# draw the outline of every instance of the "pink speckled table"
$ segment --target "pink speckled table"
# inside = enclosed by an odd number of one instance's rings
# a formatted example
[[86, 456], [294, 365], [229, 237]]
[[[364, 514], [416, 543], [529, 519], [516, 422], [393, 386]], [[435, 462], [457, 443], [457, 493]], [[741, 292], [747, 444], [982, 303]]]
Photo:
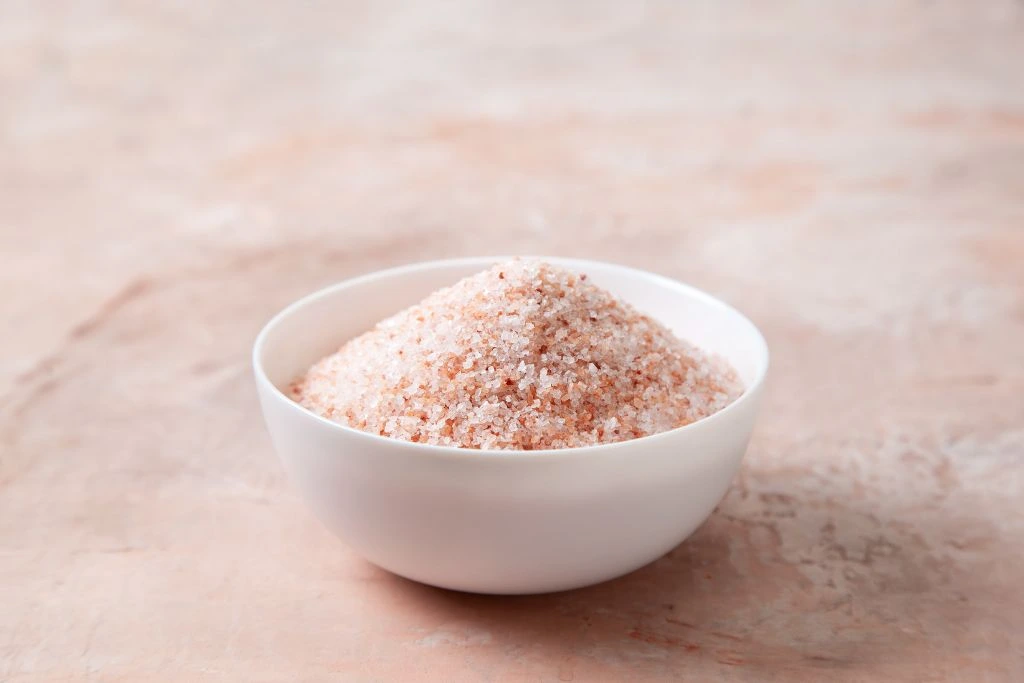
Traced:
[[[705, 681], [1024, 681], [1024, 4], [1017, 1], [520, 3], [40, 2], [0, 3], [0, 680]], [[741, 474], [715, 514], [691, 539], [654, 564], [618, 581], [572, 593], [515, 599], [452, 594], [399, 580], [361, 561], [314, 522], [283, 476], [260, 422], [248, 365], [250, 340], [270, 313], [304, 292], [370, 269], [428, 258], [498, 252], [567, 255], [619, 261], [676, 276], [728, 299], [762, 325], [775, 354], [765, 410]]]

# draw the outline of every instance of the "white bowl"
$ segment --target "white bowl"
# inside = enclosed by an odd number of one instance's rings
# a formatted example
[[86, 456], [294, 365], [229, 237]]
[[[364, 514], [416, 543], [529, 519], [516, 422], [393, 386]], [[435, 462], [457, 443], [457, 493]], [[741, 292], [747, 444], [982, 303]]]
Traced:
[[316, 361], [382, 319], [423, 299], [428, 293], [484, 269], [501, 259], [474, 258], [423, 263], [374, 273], [332, 286], [299, 300], [274, 317], [259, 334], [254, 347], [254, 367], [260, 400], [273, 443], [291, 477], [319, 518], [355, 551], [382, 568], [419, 582], [462, 591], [509, 594], [550, 592], [585, 586], [626, 574], [662, 556], [690, 535], [711, 514], [737, 470], [751, 434], [768, 363], [768, 350], [762, 335], [746, 317], [708, 294], [658, 275], [607, 263], [554, 258], [544, 259], [586, 274], [596, 283], [658, 319], [682, 337], [731, 361], [746, 386], [745, 394], [725, 409], [696, 423], [661, 434], [620, 443], [574, 449], [523, 452], [481, 451], [416, 444], [370, 434], [325, 420], [290, 400], [282, 391]]

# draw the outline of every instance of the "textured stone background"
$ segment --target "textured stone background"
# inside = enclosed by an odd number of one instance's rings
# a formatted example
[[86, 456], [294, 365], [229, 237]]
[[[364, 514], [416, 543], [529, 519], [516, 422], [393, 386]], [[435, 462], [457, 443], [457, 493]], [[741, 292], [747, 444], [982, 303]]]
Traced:
[[[1024, 6], [1017, 1], [287, 3], [283, 2], [0, 2], [0, 680], [462, 680], [1021, 681], [1024, 674]], [[676, 276], [732, 301], [763, 327], [774, 352], [770, 391], [744, 470], [717, 512], [692, 539], [648, 568], [609, 584], [562, 595], [508, 599], [451, 594], [408, 583], [365, 564], [314, 522], [284, 478], [260, 422], [248, 367], [249, 344], [267, 316], [301, 293], [370, 269], [428, 258], [501, 252], [558, 254], [614, 260]]]

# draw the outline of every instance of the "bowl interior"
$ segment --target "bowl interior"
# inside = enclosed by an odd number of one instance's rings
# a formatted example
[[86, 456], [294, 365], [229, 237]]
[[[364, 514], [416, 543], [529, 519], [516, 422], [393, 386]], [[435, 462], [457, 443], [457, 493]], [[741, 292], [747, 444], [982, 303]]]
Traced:
[[[320, 358], [336, 350], [347, 340], [372, 328], [377, 322], [418, 302], [432, 292], [488, 267], [502, 259], [496, 257], [431, 262], [383, 271], [344, 282], [313, 294], [289, 306], [268, 323], [256, 342], [255, 361], [276, 388], [283, 390]], [[767, 367], [767, 347], [756, 327], [740, 313], [703, 292], [666, 278], [617, 265], [570, 259], [544, 258], [549, 262], [586, 274], [594, 282], [666, 325], [682, 338], [709, 352], [721, 355], [733, 365], [747, 388], [759, 382]]]

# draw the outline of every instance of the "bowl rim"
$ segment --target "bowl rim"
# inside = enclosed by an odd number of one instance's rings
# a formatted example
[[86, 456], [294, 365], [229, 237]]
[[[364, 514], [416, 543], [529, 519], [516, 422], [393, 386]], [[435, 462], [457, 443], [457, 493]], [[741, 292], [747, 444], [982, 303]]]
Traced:
[[[314, 291], [290, 303], [270, 318], [256, 336], [252, 351], [252, 362], [257, 384], [265, 389], [276, 399], [286, 403], [306, 417], [344, 435], [391, 447], [402, 447], [418, 452], [419, 456], [492, 461], [544, 460], [586, 457], [650, 445], [656, 440], [676, 438], [685, 433], [708, 429], [739, 409], [740, 405], [756, 400], [768, 372], [770, 357], [767, 342], [758, 327], [746, 316], [737, 309], [705, 291], [666, 276], [630, 266], [595, 260], [550, 256], [498, 256], [456, 257], [454, 258], [422, 261], [374, 271], [338, 282]], [[683, 426], [655, 434], [618, 442], [570, 448], [529, 450], [477, 449], [412, 442], [370, 433], [324, 418], [291, 399], [267, 377], [262, 361], [262, 351], [268, 337], [277, 326], [303, 308], [352, 287], [424, 270], [479, 265], [483, 267], [515, 258], [537, 260], [584, 270], [590, 266], [626, 271], [633, 276], [650, 280], [660, 286], [694, 298], [706, 305], [720, 309], [738, 318], [752, 336], [759, 356], [759, 371], [737, 399], [716, 413]]]

